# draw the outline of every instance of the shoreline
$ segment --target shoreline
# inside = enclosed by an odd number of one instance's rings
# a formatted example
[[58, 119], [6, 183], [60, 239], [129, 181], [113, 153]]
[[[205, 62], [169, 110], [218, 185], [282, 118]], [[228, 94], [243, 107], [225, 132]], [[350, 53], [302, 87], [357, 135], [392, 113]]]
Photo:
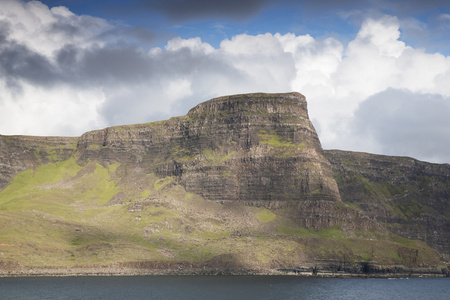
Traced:
[[317, 271], [313, 272], [309, 271], [261, 270], [220, 270], [214, 269], [180, 270], [130, 269], [104, 268], [97, 268], [93, 269], [87, 268], [72, 268], [64, 269], [42, 268], [35, 268], [37, 269], [0, 271], [0, 278], [17, 278], [40, 277], [109, 277], [128, 276], [132, 277], [137, 276], [278, 276], [301, 277], [336, 278], [353, 278], [357, 279], [380, 278], [416, 278], [420, 277], [427, 278], [445, 278], [450, 277], [450, 275], [442, 273], [418, 272], [374, 273], [359, 273], [337, 272]]
[[335, 278], [394, 278], [417, 277], [450, 277], [449, 266], [445, 264], [437, 266], [423, 266], [407, 267], [403, 265], [385, 265], [374, 263], [361, 262], [350, 264], [344, 264], [337, 262], [322, 262], [306, 263], [300, 266], [269, 268], [260, 267], [254, 268], [244, 266], [230, 262], [225, 262], [215, 259], [203, 262], [161, 261], [138, 261], [118, 262], [110, 264], [100, 265], [95, 264], [66, 266], [28, 266], [15, 262], [0, 262], [0, 278], [9, 277], [60, 277], [83, 276], [194, 276], [203, 276], [207, 275], [216, 276], [289, 276]]

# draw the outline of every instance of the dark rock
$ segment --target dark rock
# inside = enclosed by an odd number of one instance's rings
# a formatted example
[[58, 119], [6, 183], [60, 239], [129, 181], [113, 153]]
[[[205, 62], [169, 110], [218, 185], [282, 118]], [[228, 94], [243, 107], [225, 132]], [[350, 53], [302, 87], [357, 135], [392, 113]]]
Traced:
[[78, 137], [43, 137], [21, 136], [4, 136], [0, 135], [0, 190], [4, 188], [13, 177], [18, 173], [27, 169], [31, 169], [46, 163], [66, 160], [74, 154], [77, 145]]
[[442, 254], [446, 260], [450, 259], [450, 224], [449, 220], [450, 212], [450, 164], [434, 164], [420, 161], [406, 157], [397, 157], [336, 150], [326, 150], [325, 155], [331, 163], [343, 201], [362, 210], [368, 216], [393, 232], [409, 239], [424, 241]]
[[299, 93], [271, 94], [259, 93], [221, 97], [202, 103], [191, 109], [186, 116], [155, 123], [115, 127], [86, 133], [80, 138], [76, 155], [82, 161], [93, 159], [108, 162], [118, 162], [138, 165], [162, 177], [175, 176], [177, 180], [187, 191], [199, 194], [207, 199], [229, 204], [238, 203], [249, 205], [263, 206], [273, 209], [284, 209], [289, 216], [296, 218], [301, 225], [318, 229], [334, 225], [337, 221], [334, 216], [335, 202], [341, 202], [336, 183], [332, 176], [330, 164], [324, 156], [318, 137], [308, 115], [305, 97]]

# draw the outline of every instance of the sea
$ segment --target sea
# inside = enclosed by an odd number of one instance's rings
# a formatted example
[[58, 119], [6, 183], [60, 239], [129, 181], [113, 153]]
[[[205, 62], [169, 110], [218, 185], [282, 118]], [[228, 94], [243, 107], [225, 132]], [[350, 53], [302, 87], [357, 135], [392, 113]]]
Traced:
[[40, 277], [0, 278], [0, 299], [60, 299], [166, 299], [286, 299], [384, 299], [450, 299], [450, 278], [438, 278], [354, 279], [305, 277], [287, 276], [131, 276], [127, 277]]

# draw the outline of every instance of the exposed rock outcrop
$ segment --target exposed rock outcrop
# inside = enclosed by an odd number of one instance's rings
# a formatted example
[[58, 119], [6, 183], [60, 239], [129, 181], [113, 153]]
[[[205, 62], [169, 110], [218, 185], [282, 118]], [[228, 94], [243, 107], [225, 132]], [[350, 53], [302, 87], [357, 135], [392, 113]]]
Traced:
[[317, 134], [308, 116], [306, 100], [304, 96], [298, 93], [274, 94], [257, 93], [222, 97], [204, 102], [191, 109], [186, 116], [149, 124], [115, 127], [86, 133], [80, 139], [76, 155], [82, 160], [93, 159], [111, 162], [118, 161], [138, 165], [161, 176], [175, 176], [177, 180], [187, 191], [199, 194], [207, 199], [225, 203], [236, 203], [266, 207], [274, 209], [284, 209], [287, 215], [296, 218], [301, 225], [318, 229], [332, 226], [339, 222], [335, 215], [336, 203], [341, 201], [336, 183], [332, 174], [330, 165], [324, 156]]
[[53, 162], [66, 160], [73, 155], [76, 148], [78, 137], [49, 137], [15, 136], [4, 136], [0, 135], [0, 190], [5, 187], [10, 180], [18, 173], [27, 169], [34, 168], [42, 164]]
[[[305, 97], [298, 93], [270, 94], [258, 93], [220, 97], [199, 104], [183, 116], [152, 123], [110, 127], [85, 133], [80, 138], [8, 136], [0, 136], [0, 227], [5, 232], [0, 239], [1, 264], [0, 271], [33, 274], [50, 272], [71, 273], [69, 265], [80, 274], [96, 272], [96, 265], [105, 267], [104, 272], [121, 272], [126, 269], [129, 274], [186, 273], [268, 274], [272, 272], [303, 274], [331, 273], [378, 274], [417, 272], [421, 274], [448, 274], [446, 263], [450, 257], [449, 234], [450, 166], [425, 163], [413, 159], [334, 150], [323, 150], [316, 132], [309, 119]], [[43, 264], [43, 256], [50, 260], [57, 258], [53, 265]], [[16, 250], [20, 247], [25, 254], [19, 257]], [[21, 234], [29, 236], [22, 240]]]
[[446, 260], [450, 259], [450, 224], [449, 220], [450, 212], [450, 164], [434, 164], [420, 161], [406, 157], [397, 157], [336, 150], [326, 150], [325, 155], [331, 162], [343, 201], [365, 212], [369, 217], [378, 222], [393, 232], [409, 239], [424, 241], [444, 255]]

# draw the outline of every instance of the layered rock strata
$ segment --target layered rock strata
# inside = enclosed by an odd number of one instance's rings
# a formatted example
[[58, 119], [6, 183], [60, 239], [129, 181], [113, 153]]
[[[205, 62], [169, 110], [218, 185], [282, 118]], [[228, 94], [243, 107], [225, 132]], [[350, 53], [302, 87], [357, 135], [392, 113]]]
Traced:
[[338, 183], [341, 196], [344, 202], [363, 211], [368, 216], [393, 232], [408, 239], [424, 241], [440, 252], [446, 260], [450, 259], [450, 207], [449, 203], [450, 195], [450, 164], [434, 164], [420, 161], [406, 157], [397, 157], [336, 150], [326, 150], [325, 155], [331, 163], [335, 177]]
[[325, 158], [316, 132], [308, 116], [306, 100], [300, 93], [266, 94], [259, 93], [221, 97], [202, 103], [191, 109], [186, 116], [149, 124], [115, 127], [86, 133], [80, 138], [76, 155], [82, 160], [95, 159], [111, 162], [118, 161], [138, 165], [150, 172], [154, 172], [163, 177], [172, 176], [189, 192], [200, 194], [207, 199], [225, 203], [237, 203], [285, 210], [287, 215], [296, 218], [301, 225], [318, 229], [331, 226], [339, 222], [335, 215], [336, 203], [341, 201], [336, 183], [332, 174], [330, 164]]
[[[413, 159], [334, 150], [323, 151], [317, 134], [309, 119], [305, 97], [298, 93], [272, 94], [256, 93], [215, 98], [200, 104], [189, 111], [187, 115], [153, 123], [111, 127], [86, 133], [78, 138], [48, 137], [0, 136], [0, 192], [5, 191], [9, 201], [0, 202], [0, 214], [12, 222], [18, 221], [27, 233], [31, 229], [8, 210], [19, 216], [27, 215], [43, 228], [63, 226], [61, 245], [66, 245], [73, 255], [82, 253], [70, 250], [83, 241], [82, 251], [101, 249], [112, 253], [133, 244], [139, 250], [144, 243], [151, 257], [191, 265], [194, 259], [178, 246], [181, 240], [195, 250], [199, 243], [218, 255], [202, 254], [203, 258], [225, 257], [227, 262], [241, 261], [241, 265], [230, 266], [221, 262], [219, 267], [239, 269], [244, 273], [255, 267], [263, 273], [267, 269], [298, 273], [306, 268], [312, 272], [321, 269], [334, 272], [366, 273], [374, 270], [384, 272], [399, 263], [407, 270], [421, 268], [435, 274], [440, 267], [438, 260], [449, 261], [449, 232], [450, 166], [425, 163]], [[90, 219], [79, 220], [71, 217], [62, 222], [59, 215], [53, 215], [46, 210], [39, 212], [39, 202], [30, 210], [22, 210], [37, 196], [44, 204], [48, 195], [52, 196], [52, 204], [63, 207], [62, 202], [70, 203], [70, 208], [84, 214], [94, 208], [103, 213], [115, 213], [141, 237], [138, 244], [118, 227], [105, 228], [97, 224], [111, 224], [100, 218], [89, 226]], [[30, 194], [20, 197], [6, 187], [23, 170], [38, 170], [24, 175], [28, 178], [40, 173], [39, 167], [47, 164], [60, 173], [57, 181], [49, 183], [44, 181], [28, 186]], [[7, 242], [0, 244], [2, 248], [35, 247], [29, 243], [24, 244], [11, 233]], [[246, 249], [245, 243], [258, 247], [255, 253], [232, 252], [238, 245]], [[120, 243], [103, 237], [103, 230], [109, 231]], [[279, 247], [263, 254], [268, 245]], [[105, 202], [93, 204], [100, 196]], [[424, 241], [436, 250], [431, 249], [423, 243], [414, 240]], [[147, 262], [150, 268], [159, 261]], [[104, 184], [97, 189], [94, 182]], [[148, 223], [141, 228], [141, 219]], [[92, 239], [82, 240], [84, 234]], [[221, 252], [224, 246], [230, 253]], [[197, 205], [192, 208], [189, 200]]]
[[0, 190], [5, 187], [12, 178], [18, 173], [27, 169], [31, 169], [46, 163], [66, 160], [73, 155], [77, 145], [78, 137], [46, 137], [24, 136], [4, 136], [0, 135]]

